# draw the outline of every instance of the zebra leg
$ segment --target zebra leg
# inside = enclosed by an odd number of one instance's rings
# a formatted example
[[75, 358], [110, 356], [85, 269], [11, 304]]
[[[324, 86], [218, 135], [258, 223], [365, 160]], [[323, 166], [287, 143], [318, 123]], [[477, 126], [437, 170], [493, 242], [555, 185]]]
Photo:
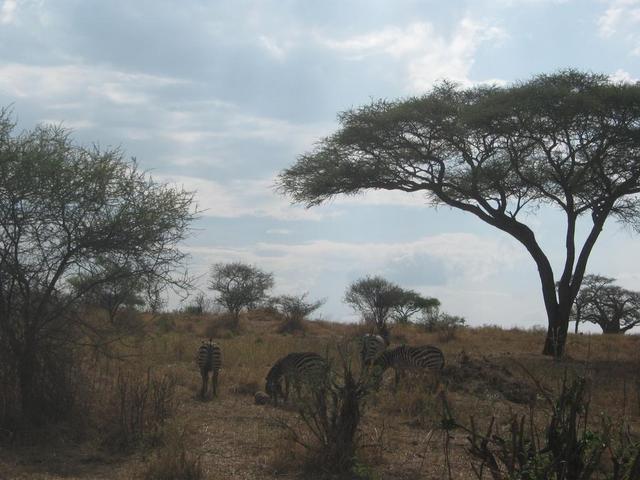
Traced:
[[213, 396], [216, 397], [217, 397], [217, 391], [218, 377], [219, 371], [216, 369], [214, 369], [212, 375], [212, 384]]
[[200, 397], [204, 400], [206, 395], [208, 384], [208, 371], [207, 371], [203, 369], [201, 372], [202, 384]]
[[285, 376], [284, 380], [285, 386], [285, 391], [283, 396], [284, 398], [284, 402], [287, 402], [288, 400], [290, 388], [290, 382], [288, 376]]

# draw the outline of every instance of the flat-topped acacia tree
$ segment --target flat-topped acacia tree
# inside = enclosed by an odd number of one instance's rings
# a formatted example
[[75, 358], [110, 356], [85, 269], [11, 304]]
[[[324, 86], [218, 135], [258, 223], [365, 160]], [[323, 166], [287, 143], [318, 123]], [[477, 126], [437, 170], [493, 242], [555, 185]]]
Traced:
[[[607, 219], [612, 217], [637, 229], [640, 185], [640, 84], [619, 84], [602, 75], [567, 70], [504, 87], [484, 86], [464, 89], [447, 82], [441, 83], [424, 96], [392, 101], [383, 100], [339, 114], [341, 128], [329, 137], [322, 139], [313, 151], [300, 156], [295, 164], [281, 173], [277, 180], [280, 191], [309, 207], [320, 204], [339, 194], [353, 195], [368, 189], [378, 189], [423, 192], [432, 203], [460, 209], [509, 234], [524, 246], [535, 262], [538, 270], [548, 322], [548, 330], [543, 352], [557, 357], [563, 355], [572, 304], [580, 288], [589, 257]], [[560, 271], [555, 273], [533, 230], [525, 221], [542, 206], [555, 208], [564, 214], [566, 228], [558, 234], [567, 249]], [[579, 221], [587, 224], [588, 233], [579, 242], [575, 232]]]

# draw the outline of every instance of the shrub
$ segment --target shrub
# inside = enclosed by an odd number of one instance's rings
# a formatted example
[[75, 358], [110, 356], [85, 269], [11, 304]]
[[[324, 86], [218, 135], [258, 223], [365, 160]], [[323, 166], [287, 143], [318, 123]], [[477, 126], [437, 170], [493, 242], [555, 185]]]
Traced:
[[373, 386], [372, 378], [366, 375], [359, 377], [354, 376], [351, 366], [351, 357], [346, 346], [340, 346], [338, 355], [340, 363], [339, 372], [334, 374], [324, 385], [307, 392], [305, 397], [300, 399], [298, 414], [301, 421], [302, 430], [294, 428], [286, 424], [281, 424], [289, 431], [294, 442], [300, 445], [306, 450], [307, 455], [303, 467], [310, 472], [320, 472], [330, 474], [347, 474], [354, 475], [354, 467], [363, 465], [357, 463], [358, 441], [358, 429], [364, 412], [366, 399]]
[[153, 375], [149, 369], [143, 377], [135, 372], [119, 372], [112, 389], [110, 401], [110, 411], [105, 419], [107, 433], [104, 443], [114, 450], [126, 451], [140, 444], [144, 439], [153, 443], [159, 441], [164, 423], [174, 414], [176, 407], [175, 389], [176, 381], [172, 376], [166, 375], [159, 376]]
[[455, 338], [455, 335], [458, 329], [464, 327], [467, 321], [463, 317], [451, 315], [446, 313], [439, 313], [436, 315], [428, 315], [423, 318], [421, 323], [428, 332], [437, 332], [439, 341], [449, 341]]
[[[608, 449], [612, 464], [611, 475], [606, 477], [611, 480], [628, 480], [637, 478], [640, 473], [640, 443], [633, 440], [630, 434], [622, 428], [620, 436], [615, 438], [609, 421], [603, 417], [601, 430], [597, 431], [589, 427], [589, 402], [586, 379], [578, 377], [568, 381], [565, 375], [560, 394], [554, 400], [543, 392], [552, 412], [543, 429], [537, 429], [533, 409], [530, 415], [514, 415], [510, 420], [507, 435], [503, 435], [495, 425], [495, 417], [490, 422], [485, 433], [481, 433], [472, 417], [470, 428], [461, 427], [470, 433], [468, 450], [476, 460], [473, 470], [477, 478], [481, 480], [485, 471], [495, 480], [521, 479], [526, 480], [590, 480], [600, 474], [603, 455]], [[459, 427], [446, 407], [447, 417], [443, 422], [450, 428]]]

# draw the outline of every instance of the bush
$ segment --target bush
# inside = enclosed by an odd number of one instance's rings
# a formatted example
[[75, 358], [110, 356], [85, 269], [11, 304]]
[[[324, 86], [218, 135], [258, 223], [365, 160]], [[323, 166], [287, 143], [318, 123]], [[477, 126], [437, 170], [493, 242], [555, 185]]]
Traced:
[[327, 474], [347, 474], [354, 478], [356, 466], [363, 467], [357, 462], [358, 442], [358, 430], [365, 407], [366, 398], [372, 390], [373, 380], [366, 375], [358, 378], [354, 376], [351, 367], [351, 357], [346, 346], [338, 348], [340, 365], [339, 372], [335, 374], [323, 385], [309, 391], [299, 402], [298, 413], [301, 423], [301, 429], [282, 424], [290, 432], [292, 441], [304, 448], [307, 454], [303, 468], [309, 472], [321, 472]]
[[162, 428], [167, 420], [174, 414], [176, 407], [175, 389], [176, 381], [174, 377], [168, 375], [154, 376], [149, 369], [144, 377], [135, 372], [119, 372], [112, 389], [110, 401], [110, 410], [104, 419], [107, 423], [103, 426], [107, 432], [105, 444], [114, 450], [127, 451], [145, 441], [156, 443], [161, 436]]
[[438, 339], [443, 342], [453, 340], [458, 329], [464, 327], [467, 321], [463, 317], [451, 315], [446, 313], [437, 313], [439, 314], [425, 316], [421, 322], [426, 330], [429, 332], [434, 332], [438, 334]]
[[[640, 442], [634, 441], [627, 430], [615, 438], [609, 421], [602, 417], [602, 428], [598, 431], [591, 429], [588, 422], [589, 404], [586, 379], [578, 377], [570, 381], [565, 376], [560, 394], [554, 400], [544, 394], [552, 412], [543, 429], [537, 429], [533, 411], [529, 417], [514, 415], [510, 420], [507, 435], [503, 435], [495, 425], [495, 417], [491, 420], [485, 433], [481, 433], [472, 417], [470, 428], [461, 427], [470, 433], [468, 450], [477, 462], [472, 466], [476, 477], [482, 480], [484, 470], [495, 480], [521, 479], [526, 480], [589, 480], [601, 474], [603, 453], [608, 450], [612, 466], [608, 480], [628, 480], [637, 478], [640, 473]], [[449, 416], [442, 422], [452, 428], [458, 426], [451, 416], [449, 410], [445, 409]]]

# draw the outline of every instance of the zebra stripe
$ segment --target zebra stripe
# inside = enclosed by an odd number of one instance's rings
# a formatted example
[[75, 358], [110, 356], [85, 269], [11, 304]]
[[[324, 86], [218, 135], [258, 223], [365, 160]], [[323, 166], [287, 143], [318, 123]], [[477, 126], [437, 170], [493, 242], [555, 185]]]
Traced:
[[374, 361], [386, 348], [386, 344], [384, 340], [381, 336], [373, 334], [365, 334], [359, 338], [360, 352], [361, 364], [365, 367], [370, 367]]
[[[321, 356], [313, 352], [293, 352], [278, 360], [267, 373], [265, 391], [273, 400], [276, 406], [279, 395], [286, 401], [288, 398], [290, 385], [294, 385], [299, 397], [302, 386], [306, 385], [312, 388], [321, 386], [324, 382], [329, 368], [327, 361]], [[284, 380], [285, 386], [284, 393], [280, 382]]]
[[209, 341], [203, 341], [201, 346], [199, 347], [197, 357], [197, 363], [202, 379], [201, 398], [204, 399], [207, 391], [209, 372], [212, 372], [212, 391], [214, 396], [217, 396], [217, 392], [218, 374], [221, 367], [222, 357], [220, 346], [214, 343], [212, 339], [207, 340]]
[[395, 385], [397, 389], [400, 374], [409, 369], [420, 370], [431, 370], [439, 373], [444, 368], [444, 356], [441, 350], [434, 346], [427, 345], [414, 347], [403, 345], [381, 353], [374, 362], [374, 366], [378, 368], [381, 375], [387, 368], [393, 368], [395, 371]]

